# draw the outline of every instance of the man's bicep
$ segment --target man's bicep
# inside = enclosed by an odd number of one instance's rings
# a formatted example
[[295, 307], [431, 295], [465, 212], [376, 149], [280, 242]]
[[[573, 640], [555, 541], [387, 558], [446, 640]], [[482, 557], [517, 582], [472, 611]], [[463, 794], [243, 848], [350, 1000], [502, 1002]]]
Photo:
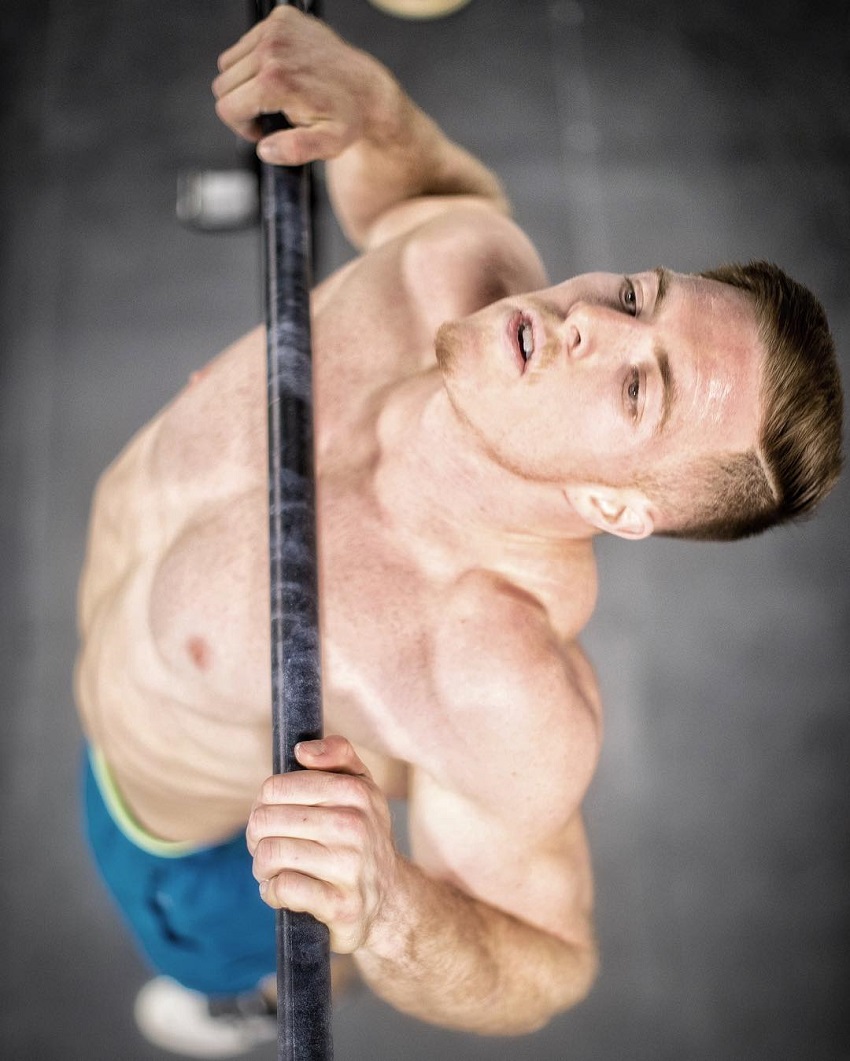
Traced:
[[446, 881], [475, 898], [572, 945], [593, 948], [593, 887], [590, 854], [580, 811], [576, 808], [558, 827], [551, 824], [538, 832], [530, 832], [508, 816], [483, 810], [471, 800], [443, 786], [419, 768], [412, 773], [409, 801], [410, 844], [413, 860], [431, 877]]

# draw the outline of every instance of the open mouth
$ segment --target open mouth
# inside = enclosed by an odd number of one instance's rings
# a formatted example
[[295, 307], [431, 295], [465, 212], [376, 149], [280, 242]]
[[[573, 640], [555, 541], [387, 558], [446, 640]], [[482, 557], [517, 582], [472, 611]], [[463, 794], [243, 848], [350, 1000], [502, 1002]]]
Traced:
[[523, 319], [518, 330], [518, 338], [521, 354], [525, 362], [529, 360], [534, 351], [534, 341], [533, 330], [530, 323]]
[[534, 330], [530, 318], [520, 314], [514, 321], [516, 347], [523, 369], [527, 366], [533, 355], [535, 350]]

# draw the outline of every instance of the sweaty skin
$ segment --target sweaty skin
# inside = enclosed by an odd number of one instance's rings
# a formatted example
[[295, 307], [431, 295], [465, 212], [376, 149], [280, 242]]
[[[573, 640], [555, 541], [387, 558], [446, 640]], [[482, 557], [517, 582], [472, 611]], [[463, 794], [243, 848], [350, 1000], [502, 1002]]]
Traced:
[[[75, 689], [86, 735], [105, 755], [130, 810], [147, 830], [165, 839], [210, 843], [244, 828], [267, 903], [312, 911], [329, 925], [334, 950], [351, 953], [373, 990], [403, 1010], [444, 1025], [494, 1033], [530, 1030], [585, 996], [595, 973], [590, 862], [580, 807], [600, 752], [601, 712], [594, 674], [577, 640], [596, 603], [593, 537], [601, 528], [635, 538], [650, 533], [658, 513], [636, 491], [595, 484], [592, 474], [608, 446], [608, 472], [651, 458], [663, 464], [676, 442], [696, 447], [711, 429], [743, 446], [754, 438], [758, 360], [739, 356], [755, 333], [740, 304], [679, 277], [659, 310], [657, 274], [643, 274], [624, 290], [624, 277], [596, 274], [549, 288], [537, 254], [510, 220], [496, 180], [414, 108], [382, 67], [286, 6], [223, 55], [214, 89], [221, 118], [242, 134], [259, 140], [255, 115], [284, 108], [297, 129], [264, 140], [260, 152], [277, 163], [325, 157], [336, 213], [362, 253], [315, 291], [312, 304], [325, 731], [335, 735], [298, 751], [306, 771], [271, 779], [264, 335], [258, 328], [216, 358], [133, 440], [104, 474], [96, 490], [79, 606], [81, 639]], [[412, 859], [402, 859], [391, 842], [386, 797], [408, 798]], [[665, 342], [678, 382], [677, 402], [662, 433], [657, 347]], [[691, 422], [702, 390], [724, 411], [699, 433]], [[515, 314], [535, 325], [535, 352], [524, 364]], [[724, 303], [701, 346], [701, 309], [712, 297]]]

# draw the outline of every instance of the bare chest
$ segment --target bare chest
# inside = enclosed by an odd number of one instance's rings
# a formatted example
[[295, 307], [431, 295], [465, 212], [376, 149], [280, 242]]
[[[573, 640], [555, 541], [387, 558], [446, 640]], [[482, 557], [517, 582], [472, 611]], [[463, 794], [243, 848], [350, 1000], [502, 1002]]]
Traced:
[[[342, 733], [363, 750], [385, 760], [412, 761], [417, 740], [437, 723], [433, 710], [427, 718], [431, 686], [429, 642], [443, 589], [423, 576], [394, 541], [372, 500], [367, 469], [351, 465], [350, 446], [342, 470], [334, 469], [328, 452], [317, 482], [321, 600], [321, 640], [325, 731]], [[151, 582], [151, 634], [171, 676], [178, 675], [189, 698], [206, 713], [244, 719], [247, 725], [263, 725], [270, 712], [267, 517], [264, 492], [253, 490], [189, 526], [157, 566]]]
[[328, 476], [320, 481], [319, 502], [320, 549], [322, 589], [322, 644], [326, 723], [349, 736], [356, 743], [394, 759], [415, 760], [414, 748], [425, 731], [438, 723], [434, 708], [431, 644], [446, 586], [439, 580], [429, 579], [394, 538], [368, 490], [358, 490], [357, 478]]
[[[372, 488], [377, 449], [376, 422], [388, 388], [357, 364], [355, 341], [322, 326], [320, 317], [314, 341], [318, 354], [331, 348], [332, 356], [319, 360], [316, 380], [317, 504], [321, 601], [323, 700], [326, 731], [343, 733], [362, 750], [385, 760], [410, 760], [424, 725], [431, 689], [429, 642], [445, 585], [424, 573], [393, 534], [391, 515], [381, 511]], [[155, 563], [150, 586], [151, 635], [170, 675], [179, 675], [192, 701], [207, 713], [244, 718], [249, 725], [263, 725], [269, 717], [270, 689], [268, 534], [264, 446], [222, 445], [219, 451], [237, 450], [246, 464], [245, 473], [233, 481], [249, 485], [208, 505], [202, 501], [181, 522], [181, 530]], [[241, 423], [265, 413], [259, 399]], [[262, 425], [254, 424], [247, 433], [256, 440], [263, 437]], [[174, 493], [158, 490], [158, 503]], [[432, 731], [437, 720], [432, 710], [428, 723]], [[222, 478], [210, 467], [211, 482]], [[373, 759], [373, 773], [383, 767]]]

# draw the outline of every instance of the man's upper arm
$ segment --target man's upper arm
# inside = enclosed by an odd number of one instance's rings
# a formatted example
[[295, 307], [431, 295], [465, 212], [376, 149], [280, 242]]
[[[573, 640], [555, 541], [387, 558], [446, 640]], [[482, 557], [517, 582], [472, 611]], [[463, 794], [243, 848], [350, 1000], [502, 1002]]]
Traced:
[[435, 689], [443, 725], [440, 746], [432, 755], [424, 754], [412, 773], [410, 800], [411, 839], [414, 857], [429, 874], [451, 881], [469, 893], [570, 943], [591, 944], [592, 877], [580, 806], [598, 759], [601, 708], [592, 668], [577, 643], [561, 644], [553, 632], [546, 609], [531, 595], [484, 572], [468, 574], [445, 605], [443, 622], [433, 641]]

